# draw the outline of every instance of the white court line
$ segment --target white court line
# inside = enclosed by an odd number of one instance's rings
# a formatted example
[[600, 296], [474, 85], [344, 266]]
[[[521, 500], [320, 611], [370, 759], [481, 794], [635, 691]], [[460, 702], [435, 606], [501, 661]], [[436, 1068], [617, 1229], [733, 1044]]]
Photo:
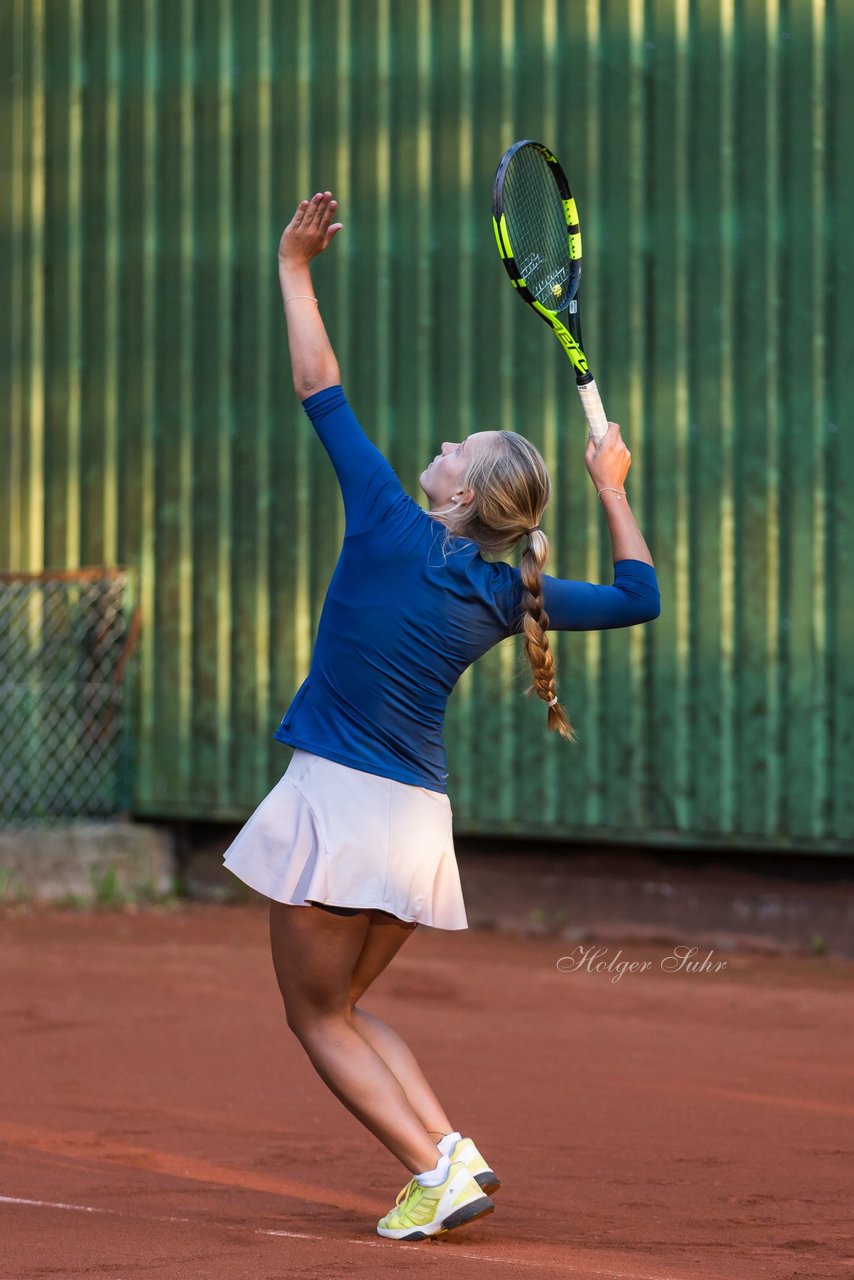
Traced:
[[[581, 1276], [600, 1275], [608, 1280], [685, 1280], [685, 1277], [634, 1272], [630, 1273], [598, 1270], [587, 1265], [580, 1269], [564, 1262], [553, 1264], [526, 1261], [516, 1257], [512, 1259], [483, 1254], [454, 1246], [454, 1259], [480, 1260], [497, 1265], [518, 1268], [532, 1267], [559, 1270], [564, 1274], [575, 1274]], [[0, 1195], [0, 1203], [136, 1218], [146, 1221], [176, 1223], [195, 1223], [195, 1219], [184, 1217], [146, 1215], [107, 1208], [6, 1196]], [[250, 1228], [241, 1225], [218, 1223], [219, 1227], [226, 1230], [249, 1231], [254, 1234], [277, 1237], [294, 1238], [329, 1243], [333, 1239], [329, 1236], [270, 1229]], [[424, 1242], [409, 1244], [399, 1241], [349, 1239], [343, 1243], [387, 1249], [392, 1245], [396, 1251], [403, 1250], [424, 1253]], [[213, 1224], [198, 1222], [198, 1226], [209, 1226]]]
[[250, 1229], [256, 1234], [260, 1234], [270, 1236], [305, 1239], [312, 1240], [318, 1240], [329, 1237], [322, 1237], [310, 1234], [282, 1230], [260, 1229]]
[[[403, 1242], [394, 1242], [383, 1240], [374, 1241], [350, 1239], [345, 1243], [373, 1247], [385, 1248], [390, 1244], [396, 1243], [398, 1248], [402, 1248], [411, 1251], [425, 1253], [419, 1244], [407, 1244]], [[318, 1241], [329, 1241], [331, 1237], [277, 1230], [253, 1228], [255, 1234], [270, 1236], [276, 1236], [293, 1237]], [[508, 1265], [504, 1260], [489, 1259], [493, 1261], [501, 1261]], [[477, 1256], [466, 1253], [467, 1258]]]
[[131, 1216], [139, 1217], [151, 1221], [189, 1223], [193, 1222], [192, 1218], [171, 1216], [167, 1217], [137, 1214], [129, 1215], [120, 1210], [59, 1202], [48, 1202], [32, 1199], [12, 1197], [0, 1195], [0, 1203], [49, 1208], [68, 1211], [84, 1212], [124, 1217]]
[[4, 1196], [0, 1196], [0, 1203], [24, 1205], [74, 1211], [96, 1213], [110, 1214], [117, 1211], [104, 1208], [68, 1204], [56, 1202], [45, 1202], [38, 1200]]

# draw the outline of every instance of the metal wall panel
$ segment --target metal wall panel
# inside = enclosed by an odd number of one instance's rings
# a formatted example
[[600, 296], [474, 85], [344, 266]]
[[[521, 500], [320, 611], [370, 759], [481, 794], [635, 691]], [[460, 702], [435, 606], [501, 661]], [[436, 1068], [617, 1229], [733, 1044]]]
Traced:
[[135, 803], [139, 815], [243, 817], [288, 761], [270, 735], [303, 675], [343, 524], [330, 466], [292, 395], [275, 268], [276, 239], [299, 196], [334, 185], [346, 227], [315, 277], [351, 401], [410, 489], [441, 440], [499, 424], [531, 434], [555, 471], [555, 498], [547, 517], [555, 574], [608, 581], [607, 533], [583, 464], [584, 430], [569, 368], [555, 341], [511, 295], [495, 252], [490, 223], [491, 180], [500, 152], [517, 136], [541, 137], [564, 157], [579, 199], [585, 236], [584, 331], [597, 378], [632, 447], [631, 496], [658, 562], [663, 615], [647, 628], [556, 637], [560, 689], [580, 735], [572, 748], [545, 731], [543, 707], [519, 696], [526, 680], [517, 641], [505, 642], [465, 675], [452, 700], [447, 728], [457, 829], [846, 851], [854, 835], [852, 764], [854, 601], [854, 446], [847, 418], [854, 399], [854, 267], [846, 219], [852, 206], [854, 7], [836, 0], [184, 0], [0, 0], [0, 285], [2, 445], [0, 567], [31, 569], [121, 563], [137, 567], [142, 624]]

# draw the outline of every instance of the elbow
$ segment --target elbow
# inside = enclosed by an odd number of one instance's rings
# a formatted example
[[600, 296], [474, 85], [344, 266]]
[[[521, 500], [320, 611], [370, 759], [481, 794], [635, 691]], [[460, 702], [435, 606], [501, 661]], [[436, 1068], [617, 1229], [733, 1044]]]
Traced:
[[628, 589], [627, 593], [631, 601], [633, 617], [633, 624], [641, 624], [653, 621], [660, 616], [661, 608], [661, 596], [656, 573], [654, 567], [650, 565], [649, 572], [645, 572], [642, 578], [636, 578], [626, 584]]
[[631, 600], [629, 618], [623, 625], [635, 626], [651, 622], [659, 617], [661, 610], [660, 595], [657, 589], [647, 589], [641, 592], [633, 593]]
[[341, 381], [339, 367], [335, 364], [294, 374], [294, 390], [300, 402], [321, 391], [330, 387], [339, 385]]
[[643, 623], [654, 621], [660, 616], [661, 608], [660, 592], [649, 593], [643, 604], [642, 611], [642, 615], [638, 620]]

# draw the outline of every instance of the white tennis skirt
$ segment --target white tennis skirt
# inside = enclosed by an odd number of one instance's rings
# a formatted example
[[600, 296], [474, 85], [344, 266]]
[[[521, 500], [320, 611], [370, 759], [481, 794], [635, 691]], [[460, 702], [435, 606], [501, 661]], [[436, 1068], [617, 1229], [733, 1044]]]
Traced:
[[314, 903], [386, 911], [402, 920], [450, 930], [468, 927], [453, 841], [451, 803], [445, 794], [361, 771], [296, 748], [287, 771], [254, 812], [224, 855], [224, 865], [253, 889], [276, 901], [297, 905]]

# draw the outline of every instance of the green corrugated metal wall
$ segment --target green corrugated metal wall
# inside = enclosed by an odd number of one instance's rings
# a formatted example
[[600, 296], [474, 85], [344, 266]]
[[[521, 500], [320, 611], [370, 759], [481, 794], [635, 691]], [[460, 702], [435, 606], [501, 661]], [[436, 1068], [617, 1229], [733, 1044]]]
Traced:
[[138, 568], [142, 621], [135, 803], [139, 815], [245, 816], [287, 763], [271, 734], [307, 667], [314, 629], [342, 530], [332, 471], [291, 393], [275, 267], [277, 237], [299, 196], [333, 185], [346, 227], [315, 276], [352, 402], [411, 490], [440, 440], [498, 424], [531, 434], [555, 470], [556, 496], [547, 517], [556, 574], [607, 581], [605, 524], [583, 466], [584, 426], [567, 363], [544, 328], [511, 296], [489, 225], [491, 180], [500, 152], [517, 136], [542, 137], [566, 160], [585, 230], [585, 339], [611, 416], [621, 420], [635, 459], [629, 485], [662, 579], [663, 615], [649, 628], [558, 638], [560, 689], [580, 733], [574, 748], [545, 733], [543, 708], [519, 696], [525, 680], [517, 643], [504, 643], [462, 679], [447, 725], [457, 830], [562, 833], [846, 850], [853, 837], [854, 605], [854, 446], [848, 420], [854, 397], [854, 272], [848, 223], [854, 202], [854, 5], [834, 0], [201, 0], [0, 0], [2, 447], [0, 568], [126, 563]]

